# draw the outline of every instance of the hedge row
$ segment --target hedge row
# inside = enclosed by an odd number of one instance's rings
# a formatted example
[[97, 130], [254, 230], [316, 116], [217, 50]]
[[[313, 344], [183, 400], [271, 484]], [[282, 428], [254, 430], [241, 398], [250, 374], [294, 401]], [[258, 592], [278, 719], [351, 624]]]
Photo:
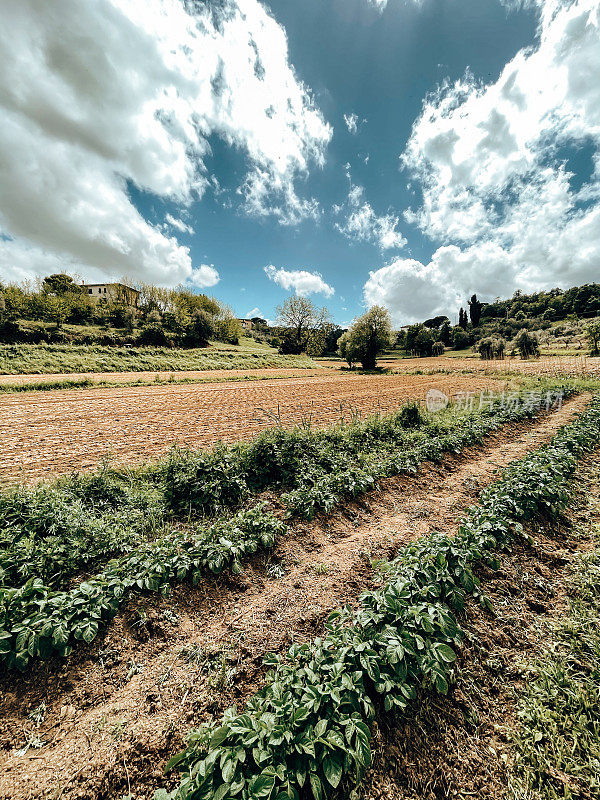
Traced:
[[482, 493], [479, 505], [470, 511], [453, 539], [437, 533], [408, 547], [387, 566], [385, 586], [362, 595], [357, 611], [343, 610], [330, 615], [324, 637], [265, 660], [272, 667], [263, 690], [248, 701], [240, 713], [232, 707], [218, 723], [208, 723], [191, 732], [187, 749], [168, 762], [185, 772], [179, 788], [172, 792], [156, 791], [155, 800], [209, 800], [287, 798], [294, 800], [312, 795], [317, 800], [327, 797], [343, 782], [347, 788], [358, 782], [371, 761], [369, 723], [378, 711], [406, 707], [420, 689], [447, 692], [462, 631], [454, 614], [464, 606], [467, 595], [475, 595], [485, 604], [474, 569], [479, 561], [493, 561], [494, 552], [507, 546], [522, 530], [522, 523], [541, 514], [555, 516], [568, 502], [568, 484], [580, 454], [596, 447], [600, 436], [600, 399], [595, 399], [590, 409], [556, 435], [552, 443], [509, 467], [501, 480]]

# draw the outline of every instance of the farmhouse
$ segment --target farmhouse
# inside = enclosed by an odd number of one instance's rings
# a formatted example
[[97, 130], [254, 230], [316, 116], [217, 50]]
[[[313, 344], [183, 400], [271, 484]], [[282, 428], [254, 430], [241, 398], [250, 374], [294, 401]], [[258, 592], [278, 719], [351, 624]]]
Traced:
[[120, 283], [105, 283], [101, 284], [82, 284], [82, 287], [93, 300], [103, 300], [114, 303], [121, 303], [128, 306], [137, 307], [140, 293], [139, 291], [124, 284]]
[[238, 321], [240, 322], [241, 326], [244, 331], [249, 331], [252, 329], [253, 325], [251, 320], [249, 319], [245, 319], [239, 318]]

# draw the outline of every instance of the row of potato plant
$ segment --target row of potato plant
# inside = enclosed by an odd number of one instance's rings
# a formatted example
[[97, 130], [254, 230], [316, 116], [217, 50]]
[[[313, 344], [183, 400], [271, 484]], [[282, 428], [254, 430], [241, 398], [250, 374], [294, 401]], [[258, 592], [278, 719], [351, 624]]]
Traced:
[[[423, 460], [440, 458], [444, 452], [460, 450], [466, 446], [483, 440], [484, 436], [507, 423], [531, 417], [548, 401], [540, 394], [508, 407], [498, 398], [483, 410], [458, 416], [423, 416], [417, 406], [409, 404], [394, 414], [374, 417], [360, 424], [335, 426], [322, 431], [298, 428], [291, 431], [275, 428], [262, 434], [252, 443], [219, 448], [211, 452], [174, 451], [164, 469], [165, 498], [171, 509], [180, 514], [207, 514], [234, 506], [253, 494], [268, 489], [285, 490], [282, 498], [291, 513], [311, 519], [318, 510], [328, 512], [345, 496], [356, 496], [368, 490], [381, 478], [407, 471], [414, 471]], [[559, 390], [562, 397], [568, 398], [574, 390], [566, 385]]]
[[[165, 519], [161, 493], [150, 479], [143, 492], [124, 475], [107, 472], [92, 476], [74, 476], [49, 489], [16, 490], [0, 498], [0, 511], [7, 522], [2, 535], [10, 540], [10, 547], [0, 551], [0, 564], [6, 564], [4, 586], [0, 585], [0, 664], [24, 669], [33, 658], [69, 654], [76, 641], [92, 642], [101, 625], [112, 618], [125, 598], [133, 591], [167, 591], [170, 582], [192, 579], [198, 583], [203, 571], [219, 572], [229, 565], [235, 572], [241, 569], [240, 559], [274, 543], [275, 536], [285, 534], [286, 526], [264, 509], [264, 503], [210, 525], [169, 527], [154, 540], [144, 541], [144, 510], [154, 535]], [[355, 495], [371, 487], [377, 478], [415, 468], [422, 459], [439, 457], [445, 450], [457, 451], [507, 422], [533, 415], [540, 407], [530, 402], [508, 411], [496, 404], [487, 413], [461, 417], [462, 427], [456, 432], [447, 421], [435, 421], [419, 431], [406, 431], [403, 426], [421, 421], [413, 406], [389, 417], [375, 418], [361, 424], [319, 432], [274, 430], [250, 445], [238, 448], [220, 448], [210, 453], [178, 455], [155, 472], [165, 469], [190, 484], [192, 474], [197, 481], [196, 496], [219, 496], [221, 506], [234, 505], [227, 463], [243, 456], [247, 463], [264, 463], [265, 474], [279, 474], [278, 480], [291, 480], [283, 473], [299, 474], [307, 456], [318, 452], [317, 442], [332, 451], [334, 443], [346, 442], [347, 449], [361, 455], [360, 447], [374, 447], [360, 465], [342, 472], [328, 505], [310, 495], [305, 504], [329, 510], [345, 495]], [[112, 561], [94, 578], [67, 590], [62, 587], [71, 573], [100, 556], [125, 553]], [[103, 515], [111, 520], [105, 539], [101, 535]], [[316, 483], [306, 491], [323, 492], [322, 486]], [[49, 529], [57, 505], [61, 511]], [[70, 526], [74, 517], [81, 528]], [[264, 476], [254, 479], [264, 486]], [[16, 579], [11, 587], [6, 575]], [[350, 476], [363, 476], [350, 483]], [[402, 440], [404, 448], [395, 447]]]
[[201, 452], [175, 451], [168, 458], [154, 466], [136, 470], [103, 468], [93, 475], [73, 474], [48, 484], [10, 488], [0, 492], [0, 586], [16, 587], [35, 577], [54, 588], [64, 588], [76, 573], [94, 571], [94, 566], [160, 536], [173, 521], [185, 521], [193, 510], [195, 516], [223, 514], [266, 487], [298, 486], [298, 477], [319, 461], [321, 474], [329, 454], [340, 448], [362, 459], [361, 450], [369, 451], [384, 441], [399, 443], [408, 451], [419, 441], [436, 436], [450, 429], [455, 419], [424, 426], [420, 431], [405, 430], [407, 411], [385, 417], [378, 417], [325, 431], [275, 429], [264, 433], [251, 443]]
[[131, 482], [125, 472], [119, 474], [104, 468], [94, 474], [69, 476], [49, 485], [43, 484], [33, 487], [15, 487], [0, 493], [0, 586], [19, 586], [34, 577], [55, 588], [62, 588], [72, 575], [97, 563], [126, 552], [163, 532], [165, 520], [165, 507], [163, 494], [157, 486], [147, 482]]
[[168, 459], [151, 468], [136, 470], [102, 468], [97, 474], [68, 476], [50, 484], [10, 489], [0, 493], [0, 586], [17, 586], [34, 577], [55, 588], [63, 588], [75, 573], [93, 570], [93, 566], [162, 534], [168, 521], [195, 515], [216, 515], [232, 509], [256, 493], [268, 488], [285, 491], [284, 498], [290, 513], [311, 518], [317, 510], [328, 511], [345, 496], [355, 496], [371, 488], [379, 478], [415, 468], [423, 459], [439, 457], [445, 450], [456, 450], [480, 438], [517, 414], [528, 415], [538, 408], [530, 403], [511, 413], [498, 405], [483, 413], [440, 415], [424, 420], [416, 407], [408, 406], [396, 413], [318, 431], [300, 428], [291, 431], [278, 428], [265, 432], [249, 444], [220, 447], [208, 452], [174, 451]]
[[600, 398], [596, 398], [589, 410], [559, 432], [549, 445], [510, 466], [499, 481], [482, 493], [479, 504], [469, 512], [453, 539], [438, 533], [412, 544], [384, 568], [382, 587], [362, 594], [357, 610], [344, 609], [329, 616], [324, 637], [290, 649], [286, 654], [267, 658], [266, 686], [238, 712], [235, 707], [226, 712], [221, 721], [207, 723], [190, 733], [187, 749], [170, 760], [168, 768], [178, 767], [184, 774], [179, 787], [171, 792], [157, 790], [154, 800], [227, 800], [323, 798], [333, 793], [342, 784], [346, 790], [357, 783], [371, 762], [370, 723], [377, 712], [404, 708], [422, 691], [448, 692], [461, 631], [456, 615], [463, 607], [468, 594], [487, 604], [474, 570], [482, 560], [493, 564], [494, 552], [506, 547], [523, 529], [523, 523], [541, 514], [555, 516], [568, 502], [568, 486], [580, 454], [597, 446], [600, 430]]
[[30, 578], [21, 588], [0, 588], [0, 661], [8, 668], [24, 669], [33, 657], [47, 657], [55, 652], [63, 656], [69, 655], [76, 641], [92, 642], [98, 632], [99, 626], [113, 617], [126, 597], [134, 590], [168, 593], [171, 582], [187, 580], [198, 583], [203, 573], [210, 571], [217, 574], [229, 567], [234, 573], [241, 570], [240, 559], [257, 551], [259, 547], [272, 548], [276, 537], [285, 531], [284, 523], [264, 510], [264, 504], [257, 504], [254, 508], [240, 512], [232, 518], [197, 527], [194, 531], [172, 531], [166, 536], [137, 548], [132, 553], [110, 561], [99, 575], [68, 590], [53, 590], [37, 578]]

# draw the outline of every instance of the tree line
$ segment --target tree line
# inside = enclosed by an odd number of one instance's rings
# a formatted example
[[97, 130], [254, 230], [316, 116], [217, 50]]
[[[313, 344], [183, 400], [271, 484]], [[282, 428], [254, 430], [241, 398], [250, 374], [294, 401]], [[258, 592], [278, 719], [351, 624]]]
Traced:
[[[237, 344], [242, 334], [241, 324], [228, 307], [214, 298], [201, 294], [195, 294], [183, 287], [169, 289], [145, 283], [122, 282], [139, 292], [137, 307], [129, 303], [125, 292], [116, 292], [116, 297], [92, 298], [85, 287], [76, 282], [73, 277], [65, 274], [54, 274], [37, 281], [20, 284], [0, 284], [0, 341], [11, 343], [71, 342], [85, 344], [197, 347], [204, 346], [212, 339]], [[73, 329], [65, 330], [65, 325], [80, 327]]]

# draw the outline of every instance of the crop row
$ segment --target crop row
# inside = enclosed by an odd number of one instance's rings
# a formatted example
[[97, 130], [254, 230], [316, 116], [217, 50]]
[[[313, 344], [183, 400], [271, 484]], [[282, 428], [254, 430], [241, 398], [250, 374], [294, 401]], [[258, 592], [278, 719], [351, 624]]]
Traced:
[[364, 594], [356, 611], [342, 610], [329, 616], [325, 636], [265, 660], [271, 667], [264, 689], [249, 700], [239, 714], [235, 707], [226, 712], [220, 723], [208, 723], [190, 733], [187, 749], [172, 759], [168, 767], [176, 766], [185, 773], [178, 790], [157, 790], [154, 800], [209, 800], [287, 798], [294, 800], [311, 795], [317, 800], [327, 797], [341, 784], [347, 789], [358, 782], [371, 761], [369, 724], [377, 712], [405, 708], [421, 689], [447, 693], [462, 632], [456, 616], [471, 594], [487, 605], [474, 570], [478, 562], [494, 562], [494, 552], [506, 547], [522, 530], [522, 523], [541, 514], [554, 516], [567, 505], [569, 480], [582, 453], [597, 447], [600, 430], [600, 399], [595, 399], [592, 407], [571, 424], [562, 428], [549, 445], [508, 467], [502, 479], [480, 495], [480, 503], [469, 513], [453, 539], [438, 533], [411, 545], [384, 569], [384, 586]]
[[[69, 654], [76, 641], [90, 642], [132, 591], [167, 591], [171, 582], [191, 579], [198, 583], [204, 571], [216, 573], [230, 565], [238, 572], [242, 558], [273, 544], [276, 535], [283, 535], [287, 527], [260, 504], [212, 524], [193, 522], [184, 526], [165, 526], [166, 515], [212, 514], [234, 508], [251, 495], [267, 487], [296, 486], [284, 498], [290, 511], [310, 516], [317, 508], [329, 510], [344, 497], [362, 493], [383, 476], [416, 469], [421, 460], [439, 458], [444, 451], [458, 451], [509, 421], [532, 415], [538, 408], [531, 404], [509, 411], [496, 407], [485, 413], [462, 417], [460, 430], [454, 418], [424, 424], [414, 407], [405, 407], [399, 414], [320, 432], [276, 429], [247, 445], [200, 453], [176, 453], [134, 488], [110, 475], [71, 478], [53, 489], [17, 490], [0, 498], [0, 511], [4, 520], [0, 543], [0, 564], [4, 586], [0, 586], [0, 663], [22, 669], [34, 658]], [[70, 589], [64, 588], [66, 579], [83, 566], [116, 555], [97, 576]]]
[[285, 525], [271, 514], [265, 512], [261, 503], [253, 508], [240, 512], [231, 519], [199, 527], [193, 532], [173, 531], [167, 536], [139, 547], [132, 553], [111, 561], [96, 578], [82, 582], [70, 590], [52, 590], [37, 578], [31, 578], [20, 588], [5, 588], [0, 591], [0, 660], [9, 668], [24, 669], [33, 657], [49, 657], [54, 651], [63, 656], [69, 655], [76, 641], [92, 642], [101, 626], [115, 615], [124, 599], [133, 591], [149, 591], [167, 594], [171, 583], [188, 579], [196, 584], [207, 571], [219, 573], [229, 566], [234, 573], [241, 570], [240, 559], [257, 551], [259, 547], [271, 548], [277, 536], [284, 532]]
[[[359, 495], [372, 488], [376, 481], [387, 476], [414, 471], [423, 460], [438, 460], [444, 452], [457, 452], [471, 444], [482, 442], [485, 436], [508, 422], [515, 422], [535, 415], [545, 403], [541, 397], [506, 408], [498, 401], [478, 413], [423, 418], [417, 406], [407, 404], [400, 412], [387, 416], [376, 416], [361, 424], [336, 426], [322, 431], [298, 428], [291, 431], [277, 428], [265, 433], [249, 444], [218, 448], [211, 452], [173, 451], [163, 473], [166, 501], [172, 512], [180, 514], [210, 514], [235, 505], [250, 496], [266, 489], [288, 490], [281, 496], [290, 513], [311, 519], [317, 511], [330, 511], [343, 497]], [[563, 386], [562, 396], [569, 397], [574, 390]]]

